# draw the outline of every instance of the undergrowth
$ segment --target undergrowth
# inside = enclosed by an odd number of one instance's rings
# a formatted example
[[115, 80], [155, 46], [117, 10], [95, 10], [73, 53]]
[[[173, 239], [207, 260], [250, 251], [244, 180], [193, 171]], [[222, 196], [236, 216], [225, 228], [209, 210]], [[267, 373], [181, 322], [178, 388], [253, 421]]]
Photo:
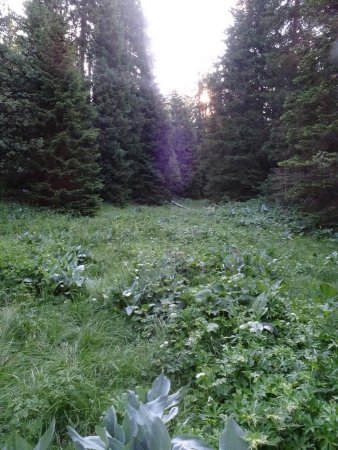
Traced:
[[231, 414], [246, 431], [251, 448], [306, 449], [335, 449], [338, 424], [337, 399], [337, 350], [338, 236], [331, 230], [307, 231], [308, 224], [300, 217], [259, 200], [245, 203], [211, 206], [203, 202], [185, 202], [186, 210], [173, 207], [131, 207], [120, 209], [104, 206], [97, 218], [74, 218], [10, 204], [0, 206], [0, 360], [0, 444], [13, 429], [33, 443], [55, 416], [56, 422], [55, 448], [70, 448], [66, 436], [66, 426], [71, 424], [81, 434], [91, 434], [105, 409], [113, 402], [121, 412], [125, 390], [145, 387], [163, 368], [177, 388], [187, 386], [180, 414], [173, 421], [173, 434], [189, 432], [200, 436], [216, 446], [219, 432]]

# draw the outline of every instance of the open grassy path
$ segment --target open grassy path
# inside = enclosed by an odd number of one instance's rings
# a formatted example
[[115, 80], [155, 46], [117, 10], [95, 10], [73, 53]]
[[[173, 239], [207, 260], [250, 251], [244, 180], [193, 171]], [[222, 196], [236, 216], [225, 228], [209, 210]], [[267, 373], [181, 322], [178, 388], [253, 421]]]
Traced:
[[[338, 424], [338, 413], [334, 406], [335, 386], [333, 379], [337, 376], [337, 311], [334, 307], [338, 288], [338, 238], [333, 232], [302, 233], [302, 221], [275, 207], [253, 202], [213, 207], [201, 202], [185, 202], [186, 210], [171, 205], [156, 208], [131, 206], [121, 210], [105, 205], [97, 218], [75, 218], [8, 204], [0, 204], [0, 445], [11, 430], [18, 430], [28, 441], [37, 436], [54, 415], [57, 421], [57, 440], [55, 448], [66, 448], [65, 428], [70, 422], [82, 433], [92, 432], [102, 413], [110, 404], [121, 405], [124, 392], [137, 386], [146, 388], [163, 367], [177, 384], [192, 382], [176, 425], [177, 431], [195, 431], [214, 443], [224, 415], [231, 411], [245, 428], [251, 430], [252, 448], [270, 448], [271, 443], [280, 448], [332, 448], [333, 427]], [[160, 286], [161, 271], [170, 279], [165, 290], [185, 299], [187, 306], [177, 323], [162, 316], [155, 320], [150, 315], [128, 318], [120, 304], [129, 300], [122, 295], [138, 276], [154, 281], [154, 299]], [[204, 305], [216, 297], [216, 285], [221, 282], [229, 297], [245, 302], [245, 297], [266, 294], [270, 312], [263, 317], [279, 329], [278, 337], [250, 332], [240, 325], [252, 317], [238, 305], [238, 313], [211, 314]], [[252, 345], [265, 349], [269, 359], [269, 370], [254, 361], [248, 366], [248, 352], [253, 353]], [[294, 419], [296, 433], [301, 429], [299, 440], [287, 441], [287, 431]], [[317, 442], [313, 436], [320, 432], [328, 437], [328, 441], [319, 436]], [[244, 260], [243, 267], [238, 263], [236, 254]], [[177, 330], [176, 342], [168, 343]], [[235, 349], [234, 354], [225, 356], [229, 348]], [[194, 346], [187, 347], [189, 339], [195, 340]], [[277, 282], [276, 292], [272, 294], [271, 286]], [[320, 385], [312, 381], [317, 377], [323, 381]], [[234, 381], [228, 385], [232, 372]], [[153, 273], [144, 272], [148, 266]]]

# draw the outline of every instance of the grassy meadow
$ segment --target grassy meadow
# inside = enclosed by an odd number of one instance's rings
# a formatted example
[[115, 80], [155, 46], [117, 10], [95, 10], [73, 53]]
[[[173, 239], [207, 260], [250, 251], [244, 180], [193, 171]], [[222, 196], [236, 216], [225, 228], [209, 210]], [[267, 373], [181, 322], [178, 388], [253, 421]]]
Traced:
[[232, 415], [247, 432], [246, 438], [251, 449], [337, 449], [336, 433], [338, 428], [337, 396], [338, 360], [337, 356], [338, 234], [331, 230], [306, 231], [305, 221], [295, 214], [259, 200], [214, 206], [201, 201], [184, 201], [185, 209], [170, 205], [159, 207], [133, 206], [121, 209], [103, 205], [100, 214], [93, 218], [78, 218], [7, 203], [0, 204], [0, 446], [13, 430], [32, 443], [54, 416], [57, 422], [54, 449], [71, 449], [65, 427], [70, 424], [83, 434], [92, 434], [104, 411], [112, 404], [122, 411], [126, 392], [131, 389], [145, 390], [163, 369], [177, 389], [185, 385], [185, 395], [178, 415], [171, 426], [172, 433], [195, 433], [215, 447], [225, 419]]

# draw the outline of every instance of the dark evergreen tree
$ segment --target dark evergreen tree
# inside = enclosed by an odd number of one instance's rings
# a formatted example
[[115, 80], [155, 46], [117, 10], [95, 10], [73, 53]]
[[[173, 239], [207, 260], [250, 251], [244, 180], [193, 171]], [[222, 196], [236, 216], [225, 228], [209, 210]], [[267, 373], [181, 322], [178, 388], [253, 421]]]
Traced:
[[93, 127], [94, 113], [89, 100], [89, 93], [85, 88], [76, 64], [75, 54], [67, 36], [68, 30], [64, 15], [62, 2], [52, 1], [33, 0], [26, 5], [27, 16], [23, 21], [23, 34], [20, 38], [20, 54], [24, 62], [23, 80], [14, 92], [7, 92], [7, 99], [25, 101], [27, 114], [23, 128], [18, 134], [18, 143], [24, 142], [19, 149], [14, 145], [10, 150], [14, 159], [23, 163], [15, 186], [18, 199], [22, 198], [22, 192], [26, 193], [26, 200], [36, 204], [74, 212], [80, 214], [93, 214], [99, 206], [99, 192], [101, 185], [99, 178], [99, 167], [97, 162], [96, 131]]
[[154, 122], [153, 129], [154, 131], [153, 138], [156, 143], [155, 160], [155, 166], [157, 170], [161, 175], [163, 185], [164, 185], [170, 194], [176, 192], [176, 188], [181, 185], [181, 175], [178, 161], [176, 156], [172, 147], [172, 142], [171, 138], [172, 134], [172, 125], [168, 109], [164, 107], [165, 105], [165, 100], [161, 97], [157, 96], [157, 107], [152, 110], [156, 113], [156, 118], [154, 115]]
[[135, 117], [134, 123], [141, 125], [141, 145], [139, 149], [132, 154], [132, 160], [133, 176], [135, 180], [132, 186], [132, 199], [140, 203], [159, 204], [170, 197], [169, 193], [165, 185], [165, 181], [162, 174], [159, 166], [161, 161], [168, 151], [167, 123], [162, 99], [159, 94], [152, 78], [150, 70], [142, 81], [139, 92], [140, 114], [136, 114], [136, 110], [134, 111]]
[[208, 155], [207, 162], [207, 170], [208, 182], [206, 188], [207, 196], [218, 199], [229, 197], [237, 199], [244, 199], [257, 194], [261, 182], [266, 178], [269, 168], [265, 155], [261, 151], [263, 144], [267, 141], [269, 134], [269, 112], [267, 108], [267, 97], [268, 89], [266, 69], [270, 43], [268, 37], [271, 30], [271, 23], [270, 19], [274, 12], [275, 1], [257, 0], [241, 0], [235, 13], [235, 22], [233, 27], [229, 30], [227, 42], [227, 50], [216, 71], [210, 78], [208, 89], [211, 93], [211, 114], [208, 125], [208, 130], [204, 146]]
[[157, 160], [163, 140], [163, 134], [165, 130], [165, 124], [162, 119], [162, 111], [163, 107], [154, 81], [151, 58], [143, 13], [140, 0], [120, 0], [127, 45], [128, 65], [134, 84], [135, 103], [132, 107], [132, 119], [133, 129], [139, 137], [138, 145], [131, 148], [130, 159], [133, 175], [133, 182], [131, 186], [133, 200], [142, 203], [161, 203], [167, 195], [160, 173], [157, 169]]
[[193, 107], [192, 111], [193, 115], [193, 122], [195, 130], [196, 140], [196, 145], [194, 153], [194, 169], [190, 183], [189, 194], [191, 198], [199, 199], [204, 197], [205, 189], [207, 182], [208, 160], [205, 145], [207, 141], [207, 125], [210, 115], [210, 102], [207, 78], [200, 81], [198, 85], [198, 90], [193, 103]]
[[67, 7], [70, 24], [70, 29], [73, 41], [77, 49], [78, 63], [82, 76], [87, 79], [90, 83], [92, 78], [93, 62], [94, 57], [93, 38], [98, 11], [98, 0], [67, 0]]
[[162, 106], [154, 84], [149, 56], [144, 23], [140, 2], [133, 0], [100, 0], [95, 35], [94, 54], [93, 99], [98, 112], [97, 125], [100, 131], [99, 144], [104, 183], [104, 198], [115, 203], [123, 203], [129, 199], [143, 203], [158, 203], [164, 194], [162, 179], [158, 171], [156, 161], [163, 138], [162, 137], [165, 127], [160, 119]]
[[175, 193], [184, 196], [188, 196], [192, 195], [193, 186], [192, 185], [193, 179], [196, 169], [197, 138], [194, 120], [193, 100], [180, 96], [177, 92], [173, 92], [169, 97], [168, 102], [168, 106], [171, 123], [171, 147], [174, 153], [170, 160], [173, 165], [177, 161], [179, 169], [180, 177], [175, 174], [177, 182], [180, 181], [174, 190]]
[[7, 195], [12, 193], [16, 186], [20, 184], [20, 180], [25, 176], [25, 166], [26, 156], [29, 149], [29, 145], [33, 115], [29, 96], [30, 85], [26, 76], [29, 69], [27, 63], [22, 54], [18, 40], [18, 31], [20, 28], [20, 20], [13, 13], [9, 12], [4, 15], [0, 15], [0, 179], [1, 188]]
[[133, 105], [132, 101], [134, 96], [132, 80], [127, 72], [128, 62], [123, 24], [120, 19], [121, 13], [118, 3], [110, 0], [101, 0], [97, 10], [97, 20], [95, 26], [94, 42], [93, 46], [94, 52], [93, 83], [93, 101], [97, 111], [96, 125], [99, 130], [98, 140], [104, 187], [103, 192], [104, 199], [116, 204], [125, 204], [130, 198], [131, 191], [130, 186], [132, 174], [128, 157], [128, 153], [134, 144], [135, 136], [132, 131], [131, 114]]
[[312, 30], [307, 42], [303, 42], [301, 49], [303, 55], [295, 81], [296, 90], [288, 97], [285, 107], [286, 111], [283, 118], [287, 131], [287, 141], [290, 148], [291, 157], [283, 162], [273, 176], [273, 190], [277, 197], [289, 203], [295, 204], [305, 211], [313, 214], [317, 221], [324, 224], [336, 224], [338, 219], [338, 151], [337, 147], [338, 121], [337, 61], [330, 59], [330, 55], [337, 36], [338, 26], [338, 6], [335, 0], [305, 0], [303, 8], [303, 17], [308, 25], [308, 30]]
[[294, 85], [293, 81], [296, 75], [299, 62], [301, 58], [300, 43], [307, 43], [308, 35], [301, 11], [302, 0], [288, 0], [284, 2], [277, 1], [274, 10], [274, 14], [269, 17], [271, 30], [268, 36], [269, 44], [269, 51], [267, 55], [267, 75], [266, 80], [268, 88], [266, 98], [266, 109], [269, 122], [269, 136], [266, 142], [263, 144], [262, 151], [266, 158], [270, 167], [275, 167], [280, 160], [287, 158], [290, 154], [290, 149], [286, 137], [286, 127], [281, 117], [284, 112], [284, 104], [286, 99], [294, 90]]

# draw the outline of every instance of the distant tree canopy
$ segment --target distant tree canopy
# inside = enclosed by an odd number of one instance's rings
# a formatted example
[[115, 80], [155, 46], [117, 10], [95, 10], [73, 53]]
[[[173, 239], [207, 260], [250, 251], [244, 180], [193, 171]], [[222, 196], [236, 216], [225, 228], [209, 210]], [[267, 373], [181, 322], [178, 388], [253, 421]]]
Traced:
[[262, 190], [273, 194], [279, 201], [297, 206], [311, 215], [320, 224], [333, 225], [338, 223], [338, 119], [337, 58], [331, 57], [338, 34], [338, 3], [334, 0], [240, 0], [236, 12], [234, 24], [228, 31], [226, 52], [220, 59], [215, 71], [208, 77], [207, 84], [211, 99], [210, 111], [202, 144], [206, 177], [205, 192], [208, 197], [218, 200], [225, 199], [244, 199], [257, 194]]
[[[164, 100], [155, 84], [140, 0], [28, 0], [24, 18], [9, 12], [0, 16], [0, 183], [3, 194], [9, 198], [82, 214], [94, 214], [102, 199], [120, 206], [128, 202], [159, 204], [172, 195], [196, 198], [204, 196], [216, 201], [243, 200], [265, 192], [287, 205], [295, 205], [313, 217], [318, 224], [335, 225], [338, 219], [338, 105], [337, 73], [338, 5], [336, 0], [239, 0], [234, 13], [234, 24], [227, 30], [226, 49], [213, 70], [200, 84], [196, 99], [180, 96], [176, 91]], [[200, 99], [206, 91], [211, 99], [207, 104]]]
[[1, 116], [0, 167], [3, 192], [11, 198], [82, 214], [92, 214], [97, 210], [100, 197], [117, 204], [133, 201], [144, 203], [159, 203], [169, 195], [164, 185], [164, 179], [156, 164], [162, 142], [162, 134], [165, 124], [159, 120], [164, 114], [164, 104], [154, 83], [140, 2], [133, 0], [30, 0], [26, 5], [26, 14], [22, 19], [10, 13], [1, 17], [0, 112]]

